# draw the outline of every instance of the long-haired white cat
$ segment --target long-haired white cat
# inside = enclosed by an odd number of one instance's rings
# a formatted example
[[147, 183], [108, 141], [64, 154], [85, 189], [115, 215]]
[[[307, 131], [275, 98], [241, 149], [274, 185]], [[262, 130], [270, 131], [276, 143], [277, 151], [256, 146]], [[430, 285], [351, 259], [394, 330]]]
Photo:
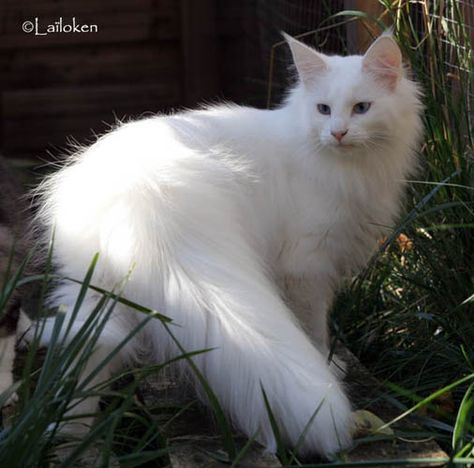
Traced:
[[[54, 261], [61, 275], [82, 279], [95, 252], [101, 252], [92, 283], [110, 290], [129, 276], [123, 287], [124, 297], [168, 315], [178, 326], [172, 330], [186, 351], [214, 348], [194, 359], [236, 427], [274, 451], [276, 444], [262, 395], [263, 386], [286, 443], [294, 445], [320, 404], [299, 451], [329, 455], [351, 444], [351, 406], [339, 381], [328, 365], [327, 311], [341, 279], [366, 263], [379, 238], [385, 234], [399, 212], [405, 178], [416, 168], [415, 150], [421, 132], [420, 105], [417, 88], [405, 75], [400, 50], [389, 34], [377, 39], [364, 56], [327, 56], [317, 52], [297, 40], [287, 37], [300, 79], [281, 107], [269, 111], [227, 104], [168, 116], [158, 116], [123, 124], [78, 153], [40, 187], [44, 194], [40, 216], [49, 237], [54, 229]], [[110, 378], [109, 374], [144, 350], [157, 361], [180, 353], [158, 320], [150, 322], [90, 384]], [[144, 316], [118, 303], [83, 374], [90, 373]], [[65, 281], [55, 291], [52, 303], [73, 306], [79, 287]], [[299, 289], [290, 293], [311, 305], [311, 314], [289, 309], [285, 285]], [[91, 290], [76, 319], [74, 329], [80, 328], [100, 296]], [[97, 398], [90, 398], [75, 406], [73, 413], [92, 413], [97, 407]]]

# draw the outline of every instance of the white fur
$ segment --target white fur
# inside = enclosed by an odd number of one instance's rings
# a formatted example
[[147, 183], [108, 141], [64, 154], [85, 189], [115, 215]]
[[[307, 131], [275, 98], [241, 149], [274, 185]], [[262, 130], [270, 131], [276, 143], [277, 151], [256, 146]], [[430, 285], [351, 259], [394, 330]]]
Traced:
[[[6, 336], [0, 337], [0, 395], [10, 390], [14, 382], [13, 376], [13, 372], [16, 355], [16, 346], [25, 348], [25, 344], [22, 340], [29, 327], [31, 327], [31, 322], [23, 310], [20, 309], [17, 325], [16, 333], [8, 334]], [[16, 392], [12, 392], [8, 399], [4, 402], [4, 406], [15, 404], [18, 400], [18, 396]]]
[[[0, 395], [8, 391], [13, 384], [13, 369], [15, 357], [16, 334], [13, 334], [0, 338]], [[13, 392], [4, 403], [5, 406], [15, 403], [18, 398], [16, 392]]]
[[[381, 81], [363, 69], [363, 56], [340, 57], [317, 54], [314, 80], [297, 85], [281, 108], [264, 110], [228, 105], [158, 117], [123, 124], [71, 158], [71, 162], [47, 180], [41, 189], [45, 194], [40, 216], [49, 236], [55, 227], [54, 259], [61, 274], [81, 279], [96, 251], [101, 255], [92, 283], [111, 289], [131, 272], [123, 290], [126, 297], [170, 316], [179, 327], [171, 328], [186, 350], [217, 348], [195, 359], [236, 426], [250, 436], [258, 432], [257, 438], [273, 452], [276, 448], [259, 385], [263, 385], [287, 443], [294, 445], [319, 403], [324, 402], [306, 435], [301, 451], [331, 454], [350, 443], [351, 409], [342, 387], [327, 365], [326, 313], [340, 279], [364, 265], [380, 238], [385, 234], [398, 214], [404, 181], [415, 166], [414, 150], [420, 133], [419, 104], [415, 84], [402, 76], [391, 91]], [[156, 361], [179, 353], [160, 323], [154, 320], [95, 381], [106, 378], [113, 368], [139, 351], [140, 343], [146, 343]], [[142, 319], [141, 314], [119, 305], [106, 329], [100, 347], [91, 360], [91, 369]], [[303, 284], [313, 311], [310, 318], [289, 309], [281, 285]], [[65, 282], [56, 289], [53, 302], [72, 306], [79, 288]], [[80, 312], [75, 327], [83, 323], [98, 297], [92, 292]], [[352, 106], [359, 101], [373, 102], [367, 115], [351, 115]], [[354, 145], [341, 147], [330, 132], [342, 128], [349, 128], [343, 142]], [[294, 53], [296, 61], [311, 61], [311, 49]], [[331, 116], [319, 114], [315, 104], [323, 102], [331, 106]], [[87, 412], [95, 407], [96, 401], [85, 401], [75, 409]], [[292, 52], [300, 43], [291, 41]]]

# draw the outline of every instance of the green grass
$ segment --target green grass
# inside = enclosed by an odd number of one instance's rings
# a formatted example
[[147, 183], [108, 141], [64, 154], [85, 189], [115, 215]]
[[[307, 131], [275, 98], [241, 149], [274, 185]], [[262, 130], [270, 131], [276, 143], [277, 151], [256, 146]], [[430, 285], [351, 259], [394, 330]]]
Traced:
[[[84, 390], [92, 375], [79, 384], [78, 377], [85, 362], [89, 357], [106, 322], [120, 298], [115, 293], [104, 293], [103, 298], [77, 333], [66, 342], [70, 329], [65, 323], [64, 314], [60, 310], [56, 312], [51, 344], [43, 357], [41, 367], [37, 368], [38, 341], [34, 339], [26, 355], [16, 385], [20, 400], [13, 415], [0, 432], [0, 458], [2, 465], [12, 467], [47, 466], [50, 461], [58, 460], [58, 453], [64, 448], [60, 466], [70, 466], [92, 447], [99, 447], [99, 466], [106, 466], [113, 451], [118, 460], [128, 460], [126, 466], [135, 466], [152, 455], [157, 461], [166, 456], [167, 451], [166, 442], [160, 440], [160, 431], [152, 417], [144, 421], [134, 400], [135, 391], [141, 379], [151, 372], [160, 372], [168, 363], [146, 369], [139, 369], [128, 374], [132, 379], [131, 383], [121, 387], [120, 391], [109, 390], [105, 385]], [[98, 394], [110, 401], [105, 410], [98, 414], [98, 420], [91, 431], [78, 442], [65, 439], [57, 432], [57, 424], [68, 419], [66, 412], [78, 400], [91, 394]], [[2, 292], [3, 299], [10, 293], [11, 288], [34, 280], [43, 282], [42, 291], [54, 277], [48, 274], [38, 277], [20, 279], [22, 275], [15, 275]], [[80, 307], [91, 278], [97, 259], [94, 259], [84, 281], [76, 303], [75, 312]], [[124, 432], [114, 431], [125, 418], [135, 428], [133, 437], [126, 436]], [[142, 326], [149, 320], [160, 320], [166, 323], [169, 319], [147, 309]], [[132, 331], [121, 346], [138, 332], [138, 328]], [[107, 363], [106, 359], [93, 373], [98, 372]], [[41, 335], [41, 326], [36, 334]], [[146, 446], [153, 449], [143, 450]], [[139, 313], [145, 313], [141, 307]], [[142, 430], [137, 429], [141, 424]]]

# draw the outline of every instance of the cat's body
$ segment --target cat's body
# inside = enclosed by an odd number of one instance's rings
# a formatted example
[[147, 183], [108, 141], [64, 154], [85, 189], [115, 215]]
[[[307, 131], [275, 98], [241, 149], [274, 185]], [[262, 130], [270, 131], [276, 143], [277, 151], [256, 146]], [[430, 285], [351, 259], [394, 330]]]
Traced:
[[[326, 315], [336, 288], [343, 277], [363, 265], [398, 213], [404, 180], [415, 167], [414, 149], [420, 132], [419, 105], [415, 85], [402, 76], [401, 63], [391, 65], [382, 75], [370, 65], [383, 54], [398, 58], [393, 40], [385, 36], [367, 57], [325, 57], [290, 39], [301, 81], [281, 108], [269, 111], [233, 106], [221, 106], [164, 117], [155, 117], [122, 125], [76, 155], [67, 166], [47, 180], [42, 188], [45, 194], [40, 216], [50, 233], [55, 228], [54, 261], [63, 275], [82, 279], [95, 251], [101, 254], [92, 283], [111, 290], [129, 274], [123, 290], [124, 297], [169, 315], [180, 327], [171, 328], [186, 351], [217, 348], [194, 358], [236, 426], [249, 435], [254, 435], [272, 451], [276, 446], [260, 389], [263, 385], [287, 443], [295, 444], [317, 407], [322, 403], [299, 450], [330, 454], [350, 443], [351, 407], [341, 386], [327, 364], [329, 350]], [[114, 369], [136, 356], [143, 343], [155, 361], [179, 352], [157, 320], [149, 324], [92, 383], [107, 378]], [[91, 371], [143, 317], [119, 304], [102, 336], [99, 347], [84, 373]], [[65, 281], [55, 292], [52, 302], [73, 307], [79, 287]], [[344, 108], [371, 99], [372, 115], [354, 117]], [[286, 298], [293, 294], [311, 306], [312, 314], [288, 309]], [[78, 328], [99, 298], [91, 291], [75, 322]], [[76, 406], [75, 412], [93, 410], [98, 402], [92, 398]], [[318, 112], [315, 104], [325, 101], [334, 108], [332, 117]], [[282, 285], [299, 288], [287, 295]]]

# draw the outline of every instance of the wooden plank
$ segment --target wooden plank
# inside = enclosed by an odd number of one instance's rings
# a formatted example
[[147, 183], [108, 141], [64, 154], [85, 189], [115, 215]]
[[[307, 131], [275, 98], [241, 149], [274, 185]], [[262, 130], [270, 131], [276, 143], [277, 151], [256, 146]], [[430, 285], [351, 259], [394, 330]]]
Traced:
[[466, 0], [461, 3], [462, 12], [467, 34], [470, 38], [470, 45], [473, 50], [474, 48], [474, 0]]
[[226, 37], [233, 36], [237, 42], [243, 43], [245, 39], [245, 34], [243, 28], [244, 20], [247, 20], [250, 14], [254, 13], [254, 11], [250, 11], [252, 7], [247, 0], [245, 3], [241, 2], [217, 2], [216, 17], [216, 33], [220, 41], [222, 37]]
[[115, 122], [115, 118], [138, 117], [146, 113], [152, 113], [178, 105], [180, 99], [178, 82], [165, 84], [139, 85], [131, 87], [122, 85], [118, 86], [99, 86], [80, 88], [62, 88], [12, 91], [3, 93], [2, 105], [3, 109], [3, 149], [8, 153], [19, 153], [24, 154], [42, 152], [52, 145], [63, 146], [70, 135], [81, 141], [92, 139], [92, 130], [101, 134], [109, 125]]
[[[124, 42], [163, 39], [178, 39], [180, 31], [179, 4], [173, 0], [141, 0], [137, 2], [121, 2], [111, 8], [110, 2], [80, 2], [76, 0], [72, 2], [60, 2], [48, 1], [34, 2], [30, 0], [19, 4], [15, 3], [6, 8], [2, 2], [0, 29], [0, 49], [7, 49], [29, 47], [62, 46], [76, 44], [97, 44], [113, 42]], [[97, 25], [98, 33], [59, 33], [44, 35], [37, 35], [33, 32], [28, 34], [22, 31], [22, 25], [25, 20], [34, 21], [38, 16], [39, 31], [44, 32], [49, 24], [52, 24], [62, 16], [64, 23], [71, 23], [73, 16], [79, 24]]]
[[[380, 28], [373, 22], [362, 19], [358, 19], [347, 25], [348, 50], [352, 54], [363, 54], [372, 41], [374, 36], [378, 36], [381, 32]], [[346, 10], [355, 10], [362, 11], [375, 18], [379, 18], [385, 10], [382, 4], [376, 1], [354, 0], [345, 0], [344, 5]], [[386, 23], [387, 27], [389, 26], [388, 19], [384, 17], [383, 19]]]
[[133, 86], [125, 85], [99, 85], [80, 88], [76, 87], [71, 87], [31, 90], [24, 90], [10, 91], [3, 93], [3, 112], [6, 119], [29, 117], [65, 116], [69, 114], [76, 115], [82, 113], [92, 113], [102, 110], [107, 110], [111, 112], [121, 112], [132, 109], [136, 112], [152, 111], [161, 108], [163, 104], [176, 103], [179, 99], [179, 88], [177, 84], [173, 83], [159, 83]]
[[197, 2], [193, 0], [180, 0], [182, 28], [181, 26], [183, 70], [184, 83], [183, 88], [184, 102], [186, 106], [192, 106], [201, 101], [214, 98], [219, 91], [219, 73], [217, 60], [215, 20], [215, 2], [211, 0], [201, 0]]
[[81, 13], [85, 11], [107, 12], [112, 13], [118, 11], [133, 11], [147, 9], [151, 7], [158, 6], [163, 9], [173, 7], [174, 0], [133, 0], [133, 3], [129, 0], [119, 0], [98, 2], [97, 0], [27, 0], [3, 0], [0, 4], [0, 12], [15, 9], [21, 10], [27, 12], [32, 11], [36, 9], [44, 11], [48, 11], [53, 10], [68, 13], [66, 14], [77, 13]]
[[7, 54], [0, 54], [0, 89], [18, 89], [67, 86], [105, 83], [110, 84], [128, 83], [129, 85], [136, 84], [164, 82], [175, 82], [179, 80], [180, 66], [180, 47], [178, 41], [160, 41], [155, 44], [141, 43], [134, 42], [117, 46], [118, 44], [90, 45], [65, 49], [61, 48], [47, 48], [35, 49], [27, 48], [12, 51]]
[[[103, 112], [92, 115], [76, 117], [70, 115], [63, 118], [54, 117], [39, 119], [13, 120], [6, 122], [4, 128], [4, 144], [2, 149], [7, 155], [36, 156], [43, 157], [43, 153], [51, 150], [56, 153], [55, 147], [61, 149], [68, 146], [68, 142], [73, 140], [82, 143], [86, 143], [94, 140], [94, 134], [103, 134], [116, 121], [112, 112]], [[28, 130], [28, 138], [24, 137]]]
[[[222, 454], [222, 443], [217, 437], [193, 436], [189, 436], [175, 439], [170, 445], [170, 458], [171, 468], [224, 468], [229, 465], [216, 460], [213, 454]], [[264, 448], [254, 444], [239, 462], [238, 466], [241, 468], [281, 468], [281, 464], [276, 456], [266, 452]], [[246, 440], [241, 440], [238, 449], [242, 449]]]
[[245, 80], [248, 77], [245, 71], [246, 62], [242, 53], [243, 43], [243, 35], [239, 38], [220, 38], [218, 44], [218, 55], [220, 74], [222, 78], [221, 90], [222, 94], [225, 99], [236, 100], [240, 103], [248, 98], [248, 92], [244, 86]]

